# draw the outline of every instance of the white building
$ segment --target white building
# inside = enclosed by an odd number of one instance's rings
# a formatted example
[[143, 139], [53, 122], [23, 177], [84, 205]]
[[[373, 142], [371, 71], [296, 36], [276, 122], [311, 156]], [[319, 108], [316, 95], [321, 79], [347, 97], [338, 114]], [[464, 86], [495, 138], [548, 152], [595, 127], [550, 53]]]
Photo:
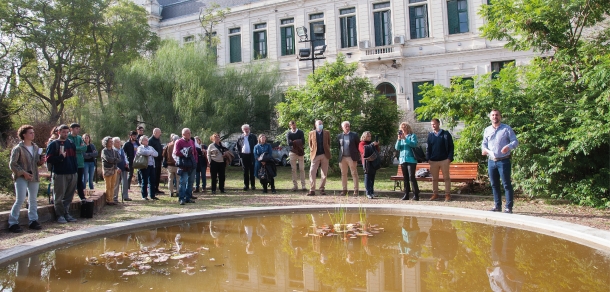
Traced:
[[[358, 74], [368, 77], [380, 91], [396, 101], [401, 109], [408, 112], [419, 106], [420, 97], [418, 86], [426, 82], [448, 86], [453, 78], [458, 76], [467, 77], [499, 70], [508, 61], [515, 61], [517, 65], [526, 62], [536, 54], [529, 52], [513, 52], [503, 48], [503, 42], [490, 41], [480, 36], [480, 29], [485, 21], [477, 14], [483, 4], [487, 4], [488, 0], [375, 0], [336, 1], [332, 0], [278, 0], [274, 1], [240, 0], [136, 0], [148, 10], [150, 27], [163, 39], [175, 39], [181, 42], [191, 42], [203, 33], [199, 20], [200, 10], [210, 3], [215, 2], [232, 9], [226, 20], [215, 28], [221, 42], [218, 48], [218, 62], [220, 66], [237, 65], [263, 59], [278, 61], [282, 72], [284, 85], [303, 84], [312, 69], [312, 61], [298, 61], [296, 57], [300, 48], [308, 47], [309, 43], [299, 43], [299, 38], [295, 36], [295, 28], [305, 26], [312, 39], [318, 37], [312, 34], [313, 23], [323, 23], [325, 27], [324, 41], [318, 41], [326, 44], [326, 61], [333, 61], [339, 52], [347, 56], [347, 62], [359, 62]], [[322, 65], [325, 60], [316, 60], [316, 66]]]

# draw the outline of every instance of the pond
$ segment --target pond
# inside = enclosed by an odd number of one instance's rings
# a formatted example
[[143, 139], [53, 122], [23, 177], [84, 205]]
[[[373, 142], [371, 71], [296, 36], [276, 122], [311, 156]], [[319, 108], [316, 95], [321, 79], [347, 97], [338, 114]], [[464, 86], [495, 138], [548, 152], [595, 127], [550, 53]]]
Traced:
[[605, 252], [559, 238], [514, 228], [463, 221], [424, 217], [371, 214], [338, 210], [334, 212], [321, 211], [305, 214], [270, 215], [224, 218], [149, 229], [103, 238], [21, 259], [0, 269], [0, 291], [490, 291], [607, 291], [610, 286], [610, 256]]

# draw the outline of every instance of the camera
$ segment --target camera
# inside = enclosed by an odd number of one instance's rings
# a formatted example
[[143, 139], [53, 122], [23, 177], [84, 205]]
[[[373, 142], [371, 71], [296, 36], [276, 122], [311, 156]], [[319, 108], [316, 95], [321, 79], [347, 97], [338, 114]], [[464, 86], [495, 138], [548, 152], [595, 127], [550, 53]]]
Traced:
[[403, 133], [402, 129], [401, 131], [400, 129], [398, 132], [398, 135], [402, 135]]

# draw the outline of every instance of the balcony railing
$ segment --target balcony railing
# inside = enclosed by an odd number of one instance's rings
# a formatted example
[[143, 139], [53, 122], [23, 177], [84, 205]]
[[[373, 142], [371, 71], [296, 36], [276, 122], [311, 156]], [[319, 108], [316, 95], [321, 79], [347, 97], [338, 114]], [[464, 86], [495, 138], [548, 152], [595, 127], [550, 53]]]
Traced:
[[370, 55], [378, 55], [389, 54], [394, 52], [399, 49], [395, 47], [397, 46], [391, 45], [390, 46], [386, 46], [370, 48], [365, 50], [367, 56]]

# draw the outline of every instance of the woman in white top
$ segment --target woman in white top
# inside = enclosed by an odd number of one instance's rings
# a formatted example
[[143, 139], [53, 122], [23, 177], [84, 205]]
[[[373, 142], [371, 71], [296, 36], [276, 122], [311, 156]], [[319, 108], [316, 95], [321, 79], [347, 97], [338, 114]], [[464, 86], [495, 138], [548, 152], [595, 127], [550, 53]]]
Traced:
[[155, 175], [155, 164], [154, 157], [158, 157], [158, 152], [152, 147], [148, 146], [148, 137], [145, 135], [141, 136], [139, 141], [140, 145], [137, 149], [136, 155], [142, 155], [148, 157], [148, 167], [143, 169], [138, 170], [142, 179], [141, 190], [142, 198], [145, 200], [149, 200], [148, 195], [148, 187], [150, 184], [150, 198], [154, 200], [159, 200], [156, 196], [157, 191], [155, 187]]
[[212, 194], [216, 194], [216, 184], [218, 180], [218, 187], [221, 193], [225, 193], [224, 189], [225, 179], [225, 172], [226, 164], [223, 155], [225, 151], [229, 150], [221, 144], [220, 137], [216, 132], [209, 138], [213, 142], [208, 147], [207, 155], [210, 165], [210, 169], [212, 184], [211, 188], [212, 190]]

